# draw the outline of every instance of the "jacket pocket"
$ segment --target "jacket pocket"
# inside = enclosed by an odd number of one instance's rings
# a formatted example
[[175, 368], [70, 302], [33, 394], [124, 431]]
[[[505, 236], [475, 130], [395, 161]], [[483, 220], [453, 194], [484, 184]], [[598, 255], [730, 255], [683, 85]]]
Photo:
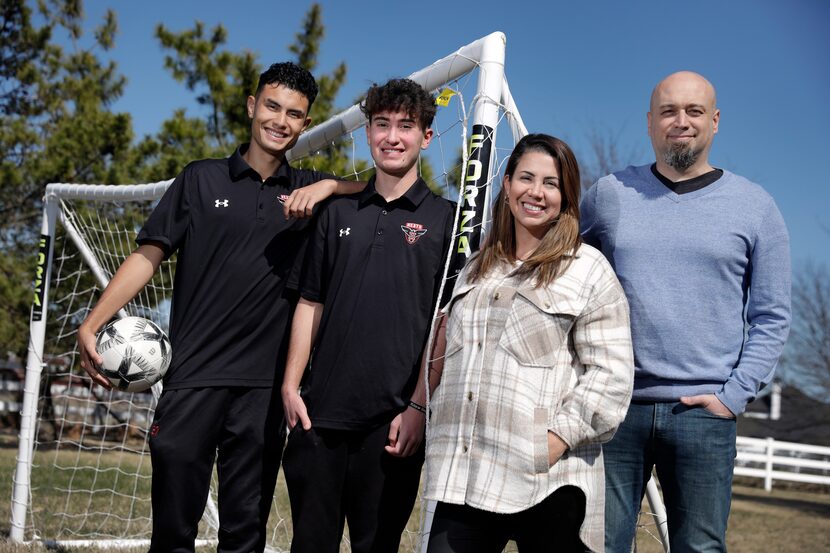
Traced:
[[559, 353], [568, 343], [568, 337], [576, 317], [581, 311], [582, 307], [579, 303], [562, 298], [555, 298], [549, 291], [542, 289], [518, 290], [514, 298], [499, 344], [505, 350], [521, 365], [535, 367], [553, 367], [556, 363]]
[[548, 429], [549, 409], [540, 407], [534, 408], [533, 425], [533, 441], [534, 463], [534, 470], [536, 474], [546, 473], [550, 470], [548, 439]]

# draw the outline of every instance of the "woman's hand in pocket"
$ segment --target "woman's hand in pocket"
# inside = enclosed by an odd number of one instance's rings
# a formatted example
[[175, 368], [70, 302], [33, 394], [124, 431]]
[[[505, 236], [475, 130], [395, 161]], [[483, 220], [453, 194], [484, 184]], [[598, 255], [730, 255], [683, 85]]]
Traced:
[[549, 460], [549, 465], [552, 466], [563, 456], [568, 449], [568, 445], [557, 435], [553, 431], [548, 431], [547, 436]]

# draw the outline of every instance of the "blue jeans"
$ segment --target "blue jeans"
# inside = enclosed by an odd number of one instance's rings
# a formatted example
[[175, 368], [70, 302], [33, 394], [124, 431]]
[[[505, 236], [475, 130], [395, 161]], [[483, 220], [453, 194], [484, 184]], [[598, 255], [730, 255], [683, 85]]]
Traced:
[[678, 403], [638, 403], [631, 404], [625, 419], [612, 440], [603, 446], [606, 480], [606, 553], [630, 553], [632, 546], [638, 514], [652, 468], [656, 468], [666, 507], [671, 551], [677, 553], [726, 552], [725, 536], [731, 501], [731, 489], [736, 451], [736, 420], [713, 414], [701, 407], [688, 407]]

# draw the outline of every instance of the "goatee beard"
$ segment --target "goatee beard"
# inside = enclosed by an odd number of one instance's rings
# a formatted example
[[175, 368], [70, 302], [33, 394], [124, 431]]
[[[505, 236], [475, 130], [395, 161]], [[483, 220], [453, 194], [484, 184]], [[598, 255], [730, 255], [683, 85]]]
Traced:
[[693, 165], [697, 160], [701, 152], [693, 149], [687, 145], [683, 144], [671, 146], [664, 154], [664, 162], [669, 166], [679, 171], [684, 171]]

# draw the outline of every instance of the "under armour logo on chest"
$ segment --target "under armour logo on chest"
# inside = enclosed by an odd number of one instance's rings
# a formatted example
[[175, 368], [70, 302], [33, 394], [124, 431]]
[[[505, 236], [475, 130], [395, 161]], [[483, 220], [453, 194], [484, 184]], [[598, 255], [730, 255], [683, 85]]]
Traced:
[[339, 229], [339, 235], [340, 237], [347, 236], [350, 234], [350, 227], [348, 227], [344, 229]]
[[220, 201], [221, 200], [217, 199], [215, 201], [215, 208], [224, 207], [226, 208], [229, 207], [229, 201], [228, 199], [224, 199]]

